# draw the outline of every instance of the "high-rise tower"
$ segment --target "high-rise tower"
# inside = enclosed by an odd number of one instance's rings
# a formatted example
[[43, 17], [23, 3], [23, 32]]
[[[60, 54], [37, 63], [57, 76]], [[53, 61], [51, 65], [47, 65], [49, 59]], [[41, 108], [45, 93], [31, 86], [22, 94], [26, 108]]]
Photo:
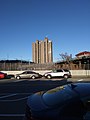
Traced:
[[42, 42], [42, 39], [41, 41], [37, 40], [36, 41], [35, 43], [32, 43], [32, 61], [35, 63], [49, 63], [53, 62], [53, 58], [52, 49], [52, 41], [48, 40], [48, 39], [46, 36], [45, 38]]

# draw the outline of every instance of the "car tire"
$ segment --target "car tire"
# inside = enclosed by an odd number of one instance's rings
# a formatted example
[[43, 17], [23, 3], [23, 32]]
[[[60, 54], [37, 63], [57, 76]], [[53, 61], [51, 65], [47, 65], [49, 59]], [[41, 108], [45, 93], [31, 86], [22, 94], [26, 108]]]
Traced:
[[30, 78], [35, 79], [36, 77], [34, 75]]
[[19, 80], [20, 78], [20, 76], [18, 76], [15, 78]]
[[51, 75], [47, 75], [47, 78], [50, 79], [51, 79]]
[[64, 78], [67, 79], [68, 79], [68, 75], [64, 75]]

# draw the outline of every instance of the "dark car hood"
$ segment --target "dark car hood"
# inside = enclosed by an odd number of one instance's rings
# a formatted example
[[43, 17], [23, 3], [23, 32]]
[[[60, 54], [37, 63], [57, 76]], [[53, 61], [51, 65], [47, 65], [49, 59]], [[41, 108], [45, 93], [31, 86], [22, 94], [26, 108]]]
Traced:
[[45, 103], [49, 106], [54, 106], [52, 107], [57, 106], [59, 105], [60, 106], [64, 104], [69, 101], [78, 96], [78, 94], [72, 90], [69, 86], [59, 86], [59, 87], [52, 89], [43, 94], [43, 98], [44, 102]]
[[[28, 106], [30, 106], [31, 109], [36, 110], [42, 110], [51, 108], [56, 106], [61, 105], [67, 101], [67, 100], [72, 99], [72, 95], [74, 97], [75, 96], [76, 98], [77, 94], [74, 92], [70, 90], [72, 89], [68, 88], [67, 91], [68, 91], [67, 93], [65, 88], [66, 87], [61, 86], [59, 87], [58, 87], [54, 89], [52, 89], [46, 92], [39, 92], [34, 94], [29, 97], [27, 102]], [[68, 94], [69, 91], [71, 93]]]
[[90, 83], [75, 83], [77, 84], [72, 84], [61, 86], [58, 87], [50, 90], [43, 94], [43, 97], [44, 103], [48, 105], [49, 106], [58, 106], [59, 104], [59, 106], [64, 104], [65, 103], [66, 105], [66, 102], [69, 102], [73, 100], [79, 99], [84, 100], [82, 99], [87, 99], [88, 96], [90, 96]]
[[36, 111], [36, 110], [39, 111], [52, 108], [52, 107], [61, 106], [68, 103], [68, 102], [72, 102], [70, 101], [75, 100], [79, 98], [83, 98], [87, 96], [88, 95], [90, 95], [90, 84], [85, 84], [81, 83], [79, 84], [80, 83], [72, 85], [71, 84], [69, 85], [60, 86], [56, 88], [49, 90], [46, 92], [39, 92], [34, 94], [29, 97], [27, 103], [30, 108]]
[[43, 97], [42, 99], [44, 92], [44, 91], [40, 92], [34, 94], [29, 97], [28, 96], [27, 104], [30, 108], [31, 109], [35, 111], [41, 111], [45, 109], [46, 109], [50, 108], [43, 102]]

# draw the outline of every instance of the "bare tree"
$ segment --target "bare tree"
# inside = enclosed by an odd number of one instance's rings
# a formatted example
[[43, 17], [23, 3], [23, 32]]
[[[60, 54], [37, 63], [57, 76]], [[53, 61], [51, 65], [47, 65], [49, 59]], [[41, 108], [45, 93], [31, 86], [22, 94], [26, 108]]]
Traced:
[[70, 63], [72, 59], [72, 54], [69, 55], [66, 51], [65, 53], [63, 53], [59, 54], [61, 58], [62, 61], [66, 62], [69, 66], [70, 69]]
[[61, 60], [66, 61], [68, 64], [69, 62], [72, 58], [72, 54], [68, 55], [68, 53], [67, 52], [59, 54], [61, 58]]

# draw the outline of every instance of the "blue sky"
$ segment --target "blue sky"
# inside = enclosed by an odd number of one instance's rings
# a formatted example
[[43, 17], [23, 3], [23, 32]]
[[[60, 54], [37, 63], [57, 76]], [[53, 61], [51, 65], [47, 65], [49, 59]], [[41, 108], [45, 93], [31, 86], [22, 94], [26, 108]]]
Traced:
[[72, 54], [73, 57], [75, 57], [75, 53], [76, 54], [82, 51], [90, 51], [90, 0], [0, 0], [0, 59], [15, 59], [32, 60], [32, 42], [34, 42], [38, 39], [39, 40], [43, 40], [47, 36], [53, 43], [53, 57], [54, 61], [58, 61], [60, 58], [59, 54], [67, 52], [68, 54]]

